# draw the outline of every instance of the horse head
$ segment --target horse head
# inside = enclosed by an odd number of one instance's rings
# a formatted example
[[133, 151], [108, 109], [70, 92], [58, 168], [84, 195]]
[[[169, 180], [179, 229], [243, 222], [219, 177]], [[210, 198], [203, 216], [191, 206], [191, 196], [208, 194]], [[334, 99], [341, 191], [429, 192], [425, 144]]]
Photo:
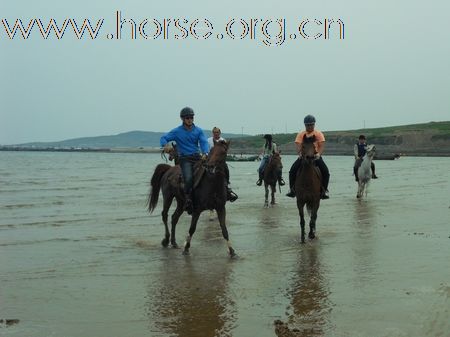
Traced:
[[207, 160], [206, 164], [208, 171], [213, 172], [214, 174], [215, 169], [220, 166], [224, 166], [226, 158], [228, 149], [229, 147], [230, 141], [218, 140], [220, 141], [214, 141], [214, 146], [212, 147]]
[[281, 157], [280, 153], [276, 152], [274, 152], [271, 157], [270, 160], [269, 164], [275, 169], [277, 170], [281, 170], [283, 167], [281, 161]]
[[303, 141], [301, 145], [301, 153], [302, 159], [304, 159], [307, 163], [312, 164], [314, 160], [316, 151], [314, 143], [316, 139], [315, 140], [315, 136], [310, 137], [306, 137], [306, 134], [303, 138]]
[[169, 156], [169, 160], [171, 161], [173, 160], [175, 164], [175, 165], [179, 164], [179, 157], [177, 149], [176, 144], [171, 144], [171, 146], [169, 148], [169, 153], [168, 151]]
[[366, 155], [371, 158], [375, 155], [376, 149], [375, 145], [371, 144], [366, 146]]

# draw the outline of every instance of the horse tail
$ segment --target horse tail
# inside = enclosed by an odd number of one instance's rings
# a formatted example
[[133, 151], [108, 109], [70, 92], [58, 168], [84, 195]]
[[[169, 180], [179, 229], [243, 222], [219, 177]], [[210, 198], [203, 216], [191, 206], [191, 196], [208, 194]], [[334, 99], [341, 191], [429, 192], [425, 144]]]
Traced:
[[156, 206], [158, 202], [160, 187], [161, 189], [161, 182], [162, 176], [173, 166], [171, 166], [167, 164], [158, 164], [156, 167], [150, 182], [151, 188], [151, 190], [148, 197], [148, 210], [151, 214], [152, 213]]

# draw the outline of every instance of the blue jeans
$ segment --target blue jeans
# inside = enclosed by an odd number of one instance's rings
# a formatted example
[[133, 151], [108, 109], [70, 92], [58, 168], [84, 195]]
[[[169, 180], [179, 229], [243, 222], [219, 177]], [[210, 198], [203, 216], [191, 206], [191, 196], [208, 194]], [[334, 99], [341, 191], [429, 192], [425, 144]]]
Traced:
[[261, 161], [260, 165], [258, 169], [259, 177], [261, 180], [263, 177], [263, 173], [266, 166], [269, 160], [269, 158], [268, 156], [264, 156]]
[[200, 155], [194, 155], [192, 156], [180, 156], [180, 165], [184, 182], [184, 191], [186, 195], [190, 195], [192, 191], [193, 179], [194, 164], [199, 160], [200, 160]]

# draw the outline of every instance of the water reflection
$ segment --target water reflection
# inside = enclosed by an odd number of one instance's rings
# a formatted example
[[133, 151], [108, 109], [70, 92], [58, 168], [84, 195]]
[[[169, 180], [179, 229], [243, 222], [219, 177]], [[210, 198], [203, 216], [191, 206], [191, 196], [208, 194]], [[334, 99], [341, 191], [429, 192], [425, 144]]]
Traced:
[[351, 245], [353, 253], [353, 269], [356, 275], [355, 276], [356, 285], [363, 287], [366, 283], [372, 279], [376, 262], [374, 254], [376, 242], [375, 231], [377, 223], [376, 222], [376, 214], [375, 207], [370, 200], [355, 201], [354, 214], [353, 241]]
[[292, 312], [288, 318], [289, 333], [279, 334], [279, 336], [294, 336], [298, 337], [315, 336], [324, 336], [329, 329], [330, 322], [328, 317], [331, 310], [331, 305], [328, 298], [329, 294], [329, 287], [325, 278], [323, 269], [320, 259], [320, 246], [318, 242], [305, 245], [299, 250], [298, 266], [293, 276], [293, 284], [289, 294], [291, 301], [290, 309]]
[[151, 282], [148, 286], [148, 312], [151, 334], [173, 336], [194, 337], [203, 336], [207, 337], [218, 336], [231, 336], [231, 330], [235, 321], [235, 303], [229, 298], [228, 283], [230, 271], [233, 263], [220, 258], [216, 261], [201, 259], [197, 255], [195, 259], [189, 257], [183, 258], [168, 256], [166, 260], [161, 262], [161, 268], [150, 277]]

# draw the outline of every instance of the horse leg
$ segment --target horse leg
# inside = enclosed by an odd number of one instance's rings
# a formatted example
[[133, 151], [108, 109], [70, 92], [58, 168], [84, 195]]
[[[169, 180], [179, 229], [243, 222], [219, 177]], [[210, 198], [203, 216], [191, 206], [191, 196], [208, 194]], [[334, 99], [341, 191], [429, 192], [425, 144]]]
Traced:
[[272, 185], [271, 186], [271, 205], [275, 205], [276, 201], [275, 203], [275, 197], [276, 183]]
[[266, 182], [264, 182], [265, 191], [265, 195], [264, 208], [268, 208], [268, 195], [269, 191], [268, 190], [268, 186]]
[[169, 234], [168, 223], [168, 212], [170, 207], [172, 203], [173, 198], [171, 197], [164, 197], [163, 207], [162, 214], [161, 212], [163, 222], [165, 227], [165, 238], [161, 241], [162, 246], [167, 247], [169, 243], [170, 233]]
[[175, 211], [172, 215], [171, 220], [171, 239], [170, 241], [173, 248], [179, 248], [178, 243], [177, 245], [175, 233], [176, 226], [180, 217], [183, 212], [184, 205], [184, 201], [180, 198], [176, 198], [177, 203], [177, 206]]
[[228, 231], [226, 225], [226, 211], [225, 207], [216, 208], [216, 209], [220, 225], [224, 239], [227, 241], [227, 245], [230, 257], [231, 258], [236, 258], [237, 256], [234, 249], [233, 249], [229, 240], [229, 236]]
[[299, 212], [300, 218], [301, 236], [301, 243], [305, 243], [305, 227], [304, 208], [304, 202], [297, 201], [297, 205]]
[[311, 240], [315, 238], [316, 226], [316, 222], [318, 210], [318, 206], [314, 205], [312, 208], [310, 221], [309, 225], [310, 227], [310, 231], [308, 235], [309, 239], [311, 239]]
[[198, 211], [194, 211], [192, 215], [191, 224], [189, 229], [189, 233], [186, 238], [186, 241], [184, 245], [183, 255], [189, 255], [190, 242], [191, 242], [192, 237], [195, 232], [197, 223], [200, 215], [200, 212]]
[[360, 181], [358, 181], [358, 185], [357, 198], [361, 198], [362, 194], [361, 195], [362, 189], [362, 182]]

